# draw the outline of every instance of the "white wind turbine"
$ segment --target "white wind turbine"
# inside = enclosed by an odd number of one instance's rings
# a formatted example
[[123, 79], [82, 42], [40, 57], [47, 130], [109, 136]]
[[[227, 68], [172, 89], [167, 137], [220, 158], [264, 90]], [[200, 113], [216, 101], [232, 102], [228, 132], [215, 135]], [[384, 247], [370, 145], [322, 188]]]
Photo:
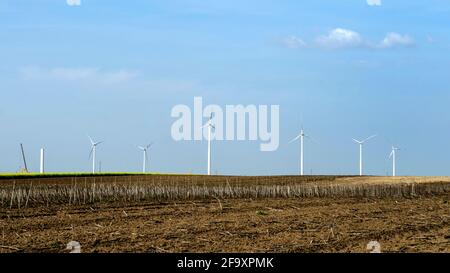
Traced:
[[146, 169], [148, 158], [148, 154], [147, 156], [148, 149], [154, 144], [152, 143], [151, 143], [146, 146], [142, 147], [143, 146], [138, 146], [139, 149], [143, 151], [143, 173], [146, 173]]
[[373, 135], [369, 137], [362, 141], [361, 141], [354, 139], [352, 140], [359, 144], [360, 150], [360, 176], [364, 175], [363, 174], [363, 145], [369, 140], [377, 136], [378, 135]]
[[291, 143], [299, 139], [300, 139], [300, 175], [303, 176], [304, 174], [304, 138], [307, 137], [309, 138], [309, 136], [304, 133], [304, 129], [302, 127], [300, 134], [290, 141], [289, 143]]
[[90, 136], [88, 134], [88, 137], [91, 143], [91, 149], [89, 157], [90, 159], [92, 155], [92, 172], [94, 175], [95, 171], [95, 167], [96, 151], [96, 146], [104, 142], [102, 141], [98, 142], [94, 142]]
[[214, 129], [215, 129], [215, 127], [212, 123], [211, 121], [213, 116], [212, 112], [208, 121], [202, 128], [208, 127], [208, 157], [207, 174], [210, 175], [211, 175], [211, 130]]
[[400, 149], [394, 146], [392, 146], [392, 150], [390, 155], [389, 158], [392, 158], [393, 164], [393, 169], [392, 176], [395, 177], [396, 175], [396, 151], [400, 150]]

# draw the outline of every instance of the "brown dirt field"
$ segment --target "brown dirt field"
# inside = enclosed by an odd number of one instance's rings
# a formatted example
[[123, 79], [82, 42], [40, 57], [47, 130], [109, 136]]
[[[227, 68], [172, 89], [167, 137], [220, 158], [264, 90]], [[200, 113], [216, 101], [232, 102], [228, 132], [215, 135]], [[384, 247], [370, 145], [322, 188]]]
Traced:
[[244, 199], [176, 201], [164, 203], [154, 201], [134, 203], [100, 203], [79, 206], [55, 205], [21, 209], [0, 209], [0, 252], [65, 252], [66, 244], [72, 240], [80, 242], [83, 252], [302, 252], [366, 252], [366, 246], [369, 241], [376, 240], [380, 243], [383, 252], [450, 252], [450, 192], [438, 195], [409, 198], [297, 198]]

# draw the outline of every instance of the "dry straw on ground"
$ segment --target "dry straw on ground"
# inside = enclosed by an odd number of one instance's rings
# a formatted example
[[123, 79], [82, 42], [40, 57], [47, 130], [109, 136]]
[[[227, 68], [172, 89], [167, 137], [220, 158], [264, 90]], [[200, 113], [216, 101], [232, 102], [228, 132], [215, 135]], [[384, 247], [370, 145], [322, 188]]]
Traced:
[[450, 178], [409, 178], [367, 177], [363, 178], [355, 177], [311, 176], [307, 177], [291, 176], [266, 177], [184, 176], [145, 175], [147, 176], [72, 177], [20, 179], [16, 180], [12, 179], [0, 181], [0, 203], [2, 208], [14, 208], [33, 207], [41, 205], [66, 204], [74, 205], [89, 204], [100, 202], [117, 202], [162, 201], [208, 199], [252, 198], [287, 198], [295, 197], [299, 198], [320, 197], [411, 197], [450, 192]]

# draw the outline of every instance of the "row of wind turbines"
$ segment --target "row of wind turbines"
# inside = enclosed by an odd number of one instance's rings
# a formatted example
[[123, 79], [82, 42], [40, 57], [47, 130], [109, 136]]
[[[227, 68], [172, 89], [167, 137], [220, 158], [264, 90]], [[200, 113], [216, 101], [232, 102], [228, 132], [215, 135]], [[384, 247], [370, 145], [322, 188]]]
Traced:
[[[211, 140], [212, 129], [216, 129], [215, 128], [211, 121], [213, 117], [212, 113], [207, 123], [203, 126], [200, 128], [208, 128], [208, 148], [207, 171], [207, 175], [211, 175]], [[88, 135], [91, 144], [90, 159], [92, 156], [92, 173], [95, 173], [96, 167], [96, 159], [95, 161], [96, 153], [96, 147], [100, 144], [104, 142], [102, 141], [96, 142]], [[139, 149], [143, 151], [143, 163], [142, 172], [146, 174], [146, 170], [148, 158], [148, 151], [154, 143], [151, 143], [145, 146], [138, 146]]]
[[[304, 141], [306, 137], [312, 140], [308, 135], [306, 135], [304, 130], [302, 127], [300, 134], [293, 139], [289, 143], [295, 142], [300, 139], [300, 175], [304, 177]], [[208, 153], [207, 174], [210, 175], [211, 173], [211, 130], [216, 128], [211, 122], [212, 118], [212, 114], [208, 121], [202, 128], [208, 128]], [[360, 162], [359, 166], [360, 170], [359, 175], [363, 177], [363, 147], [366, 142], [376, 137], [378, 135], [373, 135], [361, 141], [354, 139], [352, 140], [359, 144], [360, 151], [359, 156], [360, 154]], [[393, 167], [392, 176], [396, 177], [396, 152], [400, 149], [392, 145], [392, 151], [389, 157], [393, 162]]]
[[[95, 174], [96, 168], [96, 149], [98, 145], [104, 142], [104, 141], [95, 142], [88, 134], [88, 137], [91, 143], [91, 148], [89, 158], [92, 158], [92, 173]], [[153, 144], [154, 143], [151, 143], [145, 146], [137, 146], [137, 148], [143, 151], [143, 163], [142, 172], [146, 174], [146, 170], [148, 158], [148, 151]], [[41, 166], [43, 165], [41, 162]]]
[[[207, 167], [207, 175], [211, 175], [211, 171], [212, 163], [211, 165], [212, 156], [211, 139], [212, 133], [212, 129], [216, 129], [212, 122], [213, 115], [211, 113], [211, 115], [207, 123], [201, 127], [202, 129], [207, 128], [208, 130], [208, 144]], [[96, 142], [88, 135], [89, 139], [91, 143], [91, 146], [90, 159], [92, 155], [92, 173], [95, 173], [96, 165], [95, 167], [96, 161], [95, 162], [96, 147], [100, 144], [104, 141]], [[146, 173], [146, 169], [148, 158], [148, 152], [149, 148], [154, 144], [152, 143], [146, 146], [138, 146], [139, 149], [143, 151], [143, 173]]]
[[[305, 137], [312, 139], [307, 135], [306, 135], [303, 128], [302, 127], [300, 134], [290, 141], [289, 143], [291, 143], [300, 139], [300, 175], [304, 176], [304, 141]], [[353, 138], [352, 140], [359, 145], [359, 160], [360, 158], [359, 165], [359, 175], [363, 177], [363, 147], [366, 142], [376, 137], [378, 135], [373, 135], [361, 141]], [[392, 176], [396, 177], [396, 152], [400, 149], [392, 145], [392, 149], [388, 159], [392, 159], [393, 165]]]
[[[207, 174], [211, 176], [211, 171], [212, 163], [211, 165], [212, 155], [212, 130], [216, 128], [212, 122], [212, 114], [207, 123], [201, 127], [202, 129], [207, 128], [208, 132], [207, 137], [208, 135], [207, 144], [208, 148], [207, 161]], [[298, 135], [288, 143], [291, 143], [300, 140], [300, 175], [303, 176], [304, 174], [304, 146], [305, 138], [309, 138], [310, 140], [314, 141], [312, 138], [305, 134], [303, 127]], [[363, 149], [364, 145], [370, 140], [376, 137], [378, 135], [373, 135], [361, 141], [356, 139], [352, 140], [359, 145], [359, 175], [363, 177]], [[103, 143], [105, 141], [95, 141], [87, 134], [91, 144], [91, 148], [89, 158], [92, 159], [92, 173], [95, 174], [96, 170], [96, 152], [97, 146]], [[143, 153], [143, 159], [142, 172], [146, 173], [147, 169], [148, 159], [148, 153], [149, 149], [153, 146], [153, 142], [145, 146], [137, 146]], [[392, 146], [391, 152], [388, 159], [392, 159], [392, 176], [396, 177], [396, 154], [399, 148]], [[41, 149], [40, 160], [41, 160], [40, 167], [40, 172], [43, 173], [44, 171], [44, 149]], [[22, 148], [22, 154], [23, 152], [23, 146]], [[25, 163], [25, 157], [24, 160]]]

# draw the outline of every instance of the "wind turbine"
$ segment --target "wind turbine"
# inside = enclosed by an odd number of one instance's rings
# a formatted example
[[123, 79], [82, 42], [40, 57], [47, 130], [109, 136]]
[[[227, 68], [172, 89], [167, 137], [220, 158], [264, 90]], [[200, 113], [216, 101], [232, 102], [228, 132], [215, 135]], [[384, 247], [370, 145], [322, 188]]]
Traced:
[[392, 146], [392, 150], [390, 155], [389, 158], [392, 158], [393, 164], [393, 169], [392, 176], [395, 177], [396, 175], [396, 151], [401, 149], [394, 146]]
[[369, 140], [377, 136], [378, 135], [373, 135], [369, 137], [362, 141], [361, 141], [354, 139], [352, 140], [359, 144], [360, 150], [360, 176], [364, 175], [363, 174], [363, 145]]
[[210, 175], [211, 175], [211, 129], [214, 128], [215, 130], [215, 126], [214, 126], [211, 121], [212, 119], [213, 115], [212, 112], [208, 121], [202, 128], [208, 127], [208, 157], [207, 174]]
[[302, 127], [300, 134], [290, 141], [289, 143], [291, 143], [299, 139], [300, 139], [300, 175], [303, 176], [304, 174], [304, 138], [309, 136], [304, 133], [304, 129]]
[[143, 173], [146, 173], [146, 168], [148, 156], [147, 153], [148, 149], [154, 144], [152, 143], [151, 143], [146, 146], [142, 147], [143, 146], [138, 146], [139, 149], [143, 151]]
[[96, 147], [100, 144], [104, 142], [105, 141], [96, 142], [95, 143], [89, 135], [88, 136], [88, 137], [91, 143], [91, 149], [89, 157], [90, 159], [92, 155], [92, 172], [94, 175], [95, 171], [95, 165], [96, 151]]

